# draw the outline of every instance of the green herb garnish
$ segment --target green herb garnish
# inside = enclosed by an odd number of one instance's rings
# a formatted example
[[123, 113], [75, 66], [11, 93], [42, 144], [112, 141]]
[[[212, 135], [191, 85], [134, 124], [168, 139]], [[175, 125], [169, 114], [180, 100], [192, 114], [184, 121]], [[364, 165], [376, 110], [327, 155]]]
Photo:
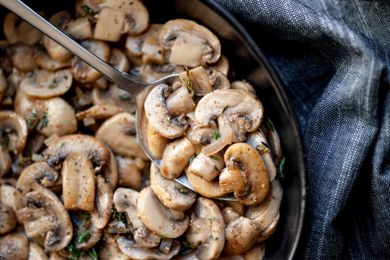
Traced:
[[216, 132], [213, 132], [212, 137], [213, 140], [218, 140], [220, 137], [220, 133], [218, 131], [214, 131]]
[[92, 8], [88, 5], [84, 5], [82, 6], [81, 7], [83, 11], [84, 11], [85, 15], [94, 15], [95, 13]]
[[218, 157], [214, 156], [215, 155], [211, 155], [208, 157], [214, 160], [219, 161]]
[[90, 219], [90, 214], [86, 212], [82, 212], [81, 215], [80, 219], [81, 221], [81, 226], [86, 227], [88, 223], [88, 222]]
[[125, 216], [123, 212], [119, 212], [115, 209], [113, 209], [112, 212], [112, 218], [118, 221], [124, 222], [125, 220]]
[[214, 216], [212, 216], [207, 219], [211, 222], [212, 222], [217, 218]]
[[89, 230], [82, 230], [78, 232], [76, 240], [76, 243], [79, 244], [86, 242], [90, 239], [91, 235]]
[[93, 247], [92, 249], [91, 249], [86, 253], [94, 260], [98, 260], [98, 256], [97, 253]]
[[194, 249], [195, 247], [195, 246], [191, 244], [186, 241], [182, 241], [181, 244], [182, 244], [182, 248], [185, 249]]
[[277, 166], [277, 171], [282, 179], [284, 176], [283, 174], [285, 163], [286, 158], [284, 156], [280, 161], [278, 167]]
[[43, 114], [43, 115], [38, 123], [36, 127], [38, 131], [42, 130], [43, 128], [47, 127], [47, 126], [49, 123], [49, 121], [47, 117], [48, 115], [47, 111], [46, 110]]
[[75, 260], [79, 259], [80, 255], [81, 257], [81, 252], [78, 250], [74, 244], [71, 244], [66, 247], [66, 251], [67, 251], [69, 255], [71, 260]]
[[121, 100], [122, 101], [126, 101], [130, 99], [130, 95], [126, 94], [121, 94], [123, 95], [119, 95], [119, 97]]
[[208, 240], [212, 240], [217, 241], [218, 239], [218, 237], [213, 237], [213, 236], [211, 233], [208, 238], [210, 239]]
[[183, 187], [179, 187], [181, 188], [177, 188], [178, 192], [182, 194], [187, 195], [189, 194], [189, 190]]
[[63, 142], [60, 144], [60, 148], [64, 148], [65, 144], [65, 142]]
[[35, 128], [39, 131], [46, 127], [47, 127], [48, 123], [49, 125], [48, 114], [46, 110], [42, 115], [37, 109], [33, 109], [28, 120], [27, 124], [29, 129], [32, 130]]
[[266, 144], [262, 142], [261, 144], [257, 145], [256, 149], [261, 153], [259, 154], [262, 154], [268, 152], [269, 152], [269, 150]]

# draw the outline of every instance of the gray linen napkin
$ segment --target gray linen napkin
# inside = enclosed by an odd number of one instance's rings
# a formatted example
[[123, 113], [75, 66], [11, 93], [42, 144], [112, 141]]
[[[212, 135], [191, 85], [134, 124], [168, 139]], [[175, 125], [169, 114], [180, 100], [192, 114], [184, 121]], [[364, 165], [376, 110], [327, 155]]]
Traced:
[[306, 156], [308, 195], [308, 204], [303, 232], [296, 259], [390, 259], [390, 94], [388, 70], [389, 66], [390, 28], [390, 1], [334, 0], [217, 0], [242, 21], [265, 52], [281, 79], [295, 111], [302, 131]]

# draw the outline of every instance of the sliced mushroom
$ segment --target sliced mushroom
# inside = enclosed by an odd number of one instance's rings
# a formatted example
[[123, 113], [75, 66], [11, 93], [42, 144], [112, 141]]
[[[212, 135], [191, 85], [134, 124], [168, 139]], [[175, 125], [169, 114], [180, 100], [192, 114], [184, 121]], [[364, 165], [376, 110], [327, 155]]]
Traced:
[[75, 210], [91, 211], [94, 209], [95, 191], [95, 174], [92, 163], [89, 159], [87, 154], [84, 153], [80, 154], [74, 154], [68, 155], [63, 163], [62, 169], [61, 173], [63, 177], [62, 186], [64, 206], [66, 209]]
[[28, 239], [24, 236], [20, 234], [14, 233], [15, 234], [10, 234], [1, 238], [0, 239], [0, 259], [27, 259], [29, 250], [29, 243]]
[[282, 152], [280, 138], [272, 122], [268, 119], [267, 119], [265, 123], [264, 127], [262, 127], [263, 132], [267, 139], [270, 146], [270, 148], [272, 152], [273, 158], [275, 165], [279, 165], [280, 162], [282, 158]]
[[123, 90], [119, 89], [116, 85], [112, 85], [107, 88], [108, 89], [102, 90], [95, 88], [94, 88], [92, 92], [92, 97], [94, 105], [114, 105], [120, 107], [125, 111], [130, 113], [134, 113], [135, 111], [135, 104], [136, 103], [132, 102], [132, 98], [128, 93]]
[[0, 69], [0, 103], [5, 95], [6, 91], [8, 87], [8, 83], [4, 75], [3, 70], [4, 69]]
[[113, 67], [122, 72], [128, 72], [130, 65], [129, 61], [126, 56], [120, 49], [114, 48], [112, 51], [111, 56], [109, 62]]
[[167, 76], [175, 73], [179, 73], [183, 71], [183, 70], [182, 66], [177, 66], [173, 64], [166, 64], [162, 65], [154, 64], [147, 64], [140, 67], [139, 72], [139, 73], [142, 77], [142, 79], [146, 82], [152, 82], [157, 80], [165, 76]]
[[179, 115], [188, 113], [192, 111], [195, 107], [195, 103], [189, 91], [186, 87], [179, 87], [178, 89], [171, 93], [167, 99], [166, 100], [166, 104], [168, 111], [170, 115]]
[[102, 173], [102, 175], [107, 182], [111, 185], [111, 189], [114, 190], [116, 187], [118, 183], [118, 177], [119, 179], [118, 172], [118, 165], [115, 156], [112, 152], [113, 151], [109, 150], [110, 154], [110, 158], [109, 162], [107, 166]]
[[148, 11], [140, 0], [104, 0], [104, 6], [119, 10], [125, 13], [125, 20], [124, 27], [122, 32], [131, 35], [137, 35], [141, 33], [146, 30], [149, 24], [149, 15]]
[[202, 96], [203, 96], [213, 91], [213, 88], [212, 83], [207, 72], [201, 65], [197, 67], [187, 71], [183, 72], [180, 73], [179, 76], [184, 85], [188, 84], [189, 80], [191, 82], [195, 95]]
[[234, 194], [238, 201], [245, 205], [255, 205], [261, 202], [266, 197], [269, 192], [270, 181], [267, 169], [261, 157], [255, 148], [248, 144], [242, 143], [237, 143], [230, 146], [226, 151], [224, 155], [225, 163], [229, 171], [233, 186]]
[[[12, 209], [14, 213], [17, 213], [17, 210], [23, 207], [22, 198], [22, 196], [20, 192], [14, 187], [10, 185], [6, 184], [2, 184], [0, 187], [0, 196], [1, 204], [7, 207]], [[21, 222], [18, 217], [16, 214], [18, 223], [20, 223]]]
[[171, 88], [165, 84], [161, 84], [154, 88], [148, 95], [145, 101], [144, 107], [146, 116], [150, 125], [163, 136], [167, 138], [172, 139], [183, 135], [187, 127], [187, 123], [185, 119], [181, 119], [178, 117], [174, 117], [170, 115], [166, 104], [166, 100], [171, 93]]
[[103, 8], [99, 13], [95, 28], [93, 37], [98, 40], [101, 40], [114, 42], [118, 42], [124, 30], [125, 17], [125, 13], [123, 11], [110, 8]]
[[149, 187], [143, 189], [140, 193], [138, 197], [137, 206], [137, 211], [140, 218], [147, 228], [156, 233], [167, 238], [176, 238], [183, 234], [186, 230], [188, 226], [189, 222], [188, 216], [180, 218], [173, 212], [165, 207], [158, 199], [151, 188]]
[[26, 123], [24, 119], [14, 112], [8, 111], [0, 111], [0, 142], [3, 149], [17, 153], [21, 152], [24, 148], [26, 143], [27, 137], [27, 127]]
[[197, 192], [203, 196], [209, 198], [216, 198], [224, 196], [227, 192], [222, 190], [219, 185], [218, 180], [208, 181], [199, 176], [192, 173], [187, 170], [185, 173], [190, 184], [192, 185], [196, 192]]
[[138, 156], [144, 159], [148, 159], [138, 143], [135, 136], [135, 118], [132, 114], [124, 112], [116, 115], [112, 117], [104, 122], [96, 133], [96, 138], [104, 143], [111, 148], [114, 153], [127, 157], [131, 157]]
[[98, 255], [99, 259], [106, 259], [125, 260], [129, 260], [129, 257], [123, 253], [122, 252], [119, 248], [118, 244], [112, 236], [105, 236], [104, 238], [104, 242], [100, 248], [99, 247]]
[[66, 25], [66, 32], [70, 34], [73, 38], [80, 40], [84, 40], [87, 39], [92, 38], [92, 26], [89, 18], [87, 17], [83, 17], [75, 20], [73, 20]]
[[42, 68], [46, 70], [55, 71], [64, 68], [70, 67], [72, 65], [71, 64], [70, 60], [64, 61], [59, 61], [52, 58], [44, 51], [40, 49], [35, 49], [34, 52], [34, 58], [37, 65]]
[[256, 92], [253, 86], [247, 82], [245, 81], [235, 81], [231, 83], [231, 88], [234, 89], [240, 89], [248, 92], [254, 95], [256, 95]]
[[229, 61], [224, 55], [221, 55], [219, 60], [215, 63], [210, 65], [209, 68], [209, 70], [217, 70], [224, 74], [226, 76], [228, 75], [230, 66]]
[[23, 92], [32, 97], [39, 98], [49, 98], [58, 96], [62, 95], [68, 91], [72, 85], [72, 81], [73, 77], [69, 70], [60, 70], [55, 72], [51, 72], [46, 70], [37, 70], [32, 73], [27, 75], [27, 77], [20, 83], [20, 87]]
[[236, 220], [237, 219], [241, 216], [243, 216], [232, 208], [230, 207], [225, 207], [224, 209], [223, 207], [222, 213], [224, 220], [225, 224], [227, 225], [231, 222]]
[[195, 193], [194, 193], [175, 181], [169, 180], [164, 178], [161, 174], [158, 167], [152, 163], [150, 170], [150, 177], [151, 187], [153, 191], [162, 204], [166, 207], [174, 210], [183, 211], [189, 209], [195, 201], [196, 197]]
[[[72, 225], [68, 213], [61, 202], [54, 193], [47, 189], [38, 185], [33, 185], [34, 190], [26, 194], [23, 200], [25, 207], [18, 211], [17, 215], [24, 215], [22, 218], [25, 226], [26, 234], [29, 235], [28, 230], [35, 235], [43, 236], [45, 237], [44, 244], [44, 248], [49, 252], [58, 251], [66, 247], [72, 239], [73, 232]], [[39, 219], [33, 219], [38, 216], [33, 216], [36, 212], [38, 215]], [[41, 226], [38, 229], [38, 224]], [[39, 229], [45, 232], [40, 232]]]
[[248, 251], [253, 245], [261, 234], [272, 226], [276, 218], [278, 218], [279, 210], [282, 197], [282, 190], [278, 180], [273, 180], [271, 191], [265, 200], [258, 205], [249, 207], [244, 217], [242, 216], [228, 224], [226, 230], [226, 241], [224, 251], [229, 254], [242, 254]]
[[28, 260], [47, 260], [49, 259], [42, 248], [37, 243], [31, 242], [29, 244], [29, 249]]
[[[208, 94], [201, 99], [198, 104], [195, 111], [195, 120], [201, 125], [205, 126], [209, 125], [210, 121], [218, 117], [219, 131], [221, 134], [221, 139], [225, 138], [227, 134], [225, 129], [230, 129], [233, 133], [233, 142], [237, 142], [246, 140], [246, 132], [252, 132], [258, 129], [263, 119], [263, 106], [257, 98], [245, 91], [234, 89], [220, 89]], [[219, 151], [217, 148], [214, 152]]]
[[273, 220], [269, 225], [264, 231], [262, 231], [257, 240], [257, 242], [264, 242], [266, 240], [276, 231], [277, 225], [279, 222], [280, 215], [278, 213]]
[[225, 224], [220, 210], [216, 204], [211, 200], [203, 198], [198, 198], [194, 208], [194, 211], [191, 216], [191, 220], [189, 228], [186, 234], [186, 240], [192, 245], [197, 247], [195, 255], [200, 259], [218, 259], [223, 249], [225, 241]]
[[4, 34], [7, 40], [10, 44], [14, 44], [20, 42], [29, 45], [33, 45], [39, 41], [42, 37], [42, 34], [36, 29], [24, 21], [20, 22], [20, 18], [16, 16], [16, 15], [12, 13], [8, 13], [4, 18], [3, 29]]
[[68, 155], [73, 154], [80, 154], [84, 153], [87, 154], [89, 160], [93, 161], [95, 168], [95, 170], [99, 170], [108, 163], [109, 157], [109, 152], [107, 148], [100, 142], [93, 137], [86, 135], [76, 134], [78, 135], [69, 135], [59, 138], [56, 142], [51, 145], [44, 151], [44, 155], [47, 160], [48, 164], [52, 167], [58, 166]]
[[94, 210], [91, 214], [91, 225], [99, 229], [103, 229], [107, 224], [110, 219], [112, 210], [113, 198], [113, 191], [109, 183], [105, 181], [102, 176], [97, 176], [96, 181], [96, 188], [95, 203]]
[[[73, 77], [78, 81], [82, 83], [90, 83], [98, 79], [101, 75], [101, 73], [91, 67], [83, 61], [82, 62], [79, 58], [75, 58], [72, 63], [72, 69]], [[83, 40], [80, 44], [101, 59], [106, 62], [109, 60], [110, 54], [110, 49], [107, 43], [102, 41], [94, 40]]]
[[90, 118], [97, 119], [107, 119], [113, 116], [122, 112], [123, 112], [123, 109], [119, 107], [111, 105], [96, 105], [76, 114], [76, 116], [78, 120], [82, 120]]
[[206, 156], [205, 154], [201, 153], [194, 158], [189, 166], [188, 171], [208, 181], [212, 181], [215, 177], [217, 177], [225, 165], [223, 159], [223, 158], [220, 154], [216, 154], [211, 156]]
[[142, 186], [142, 174], [141, 170], [145, 167], [145, 162], [140, 158], [132, 159], [132, 158], [117, 156], [116, 159], [118, 164], [119, 180], [118, 179], [119, 186], [124, 187], [128, 187], [133, 189], [140, 190]]
[[148, 123], [146, 118], [144, 118], [144, 123], [146, 123], [146, 126], [142, 125], [144, 126], [141, 128], [144, 133], [143, 135], [144, 139], [144, 143], [148, 148], [153, 157], [157, 159], [161, 159], [163, 155], [164, 150], [168, 143], [168, 139], [162, 136]]
[[35, 182], [43, 186], [48, 188], [54, 186], [57, 182], [59, 178], [59, 174], [45, 162], [38, 162], [29, 166], [23, 170], [20, 176], [17, 181], [16, 188], [24, 193], [30, 192]]
[[194, 147], [188, 139], [184, 137], [184, 138], [176, 140], [172, 142], [167, 145], [164, 151], [163, 156], [161, 167], [161, 173], [165, 178], [170, 179], [174, 179], [180, 176], [183, 171], [188, 164], [190, 158], [194, 155], [195, 151]]
[[15, 214], [12, 208], [2, 203], [0, 203], [0, 235], [4, 235], [8, 233], [13, 230], [16, 226], [17, 225], [16, 218]]
[[270, 181], [273, 181], [276, 176], [276, 168], [272, 159], [271, 154], [269, 147], [269, 145], [262, 131], [260, 130], [250, 134], [248, 137], [247, 143], [248, 143], [258, 150], [267, 168], [270, 179]]
[[169, 58], [170, 63], [192, 67], [196, 67], [200, 65], [204, 65], [208, 63], [213, 63], [217, 61], [221, 54], [221, 46], [217, 37], [209, 30], [207, 28], [192, 21], [183, 19], [177, 19], [175, 20], [171, 20], [164, 24], [161, 30], [159, 38], [160, 43], [165, 49], [169, 49], [171, 52]]
[[204, 146], [210, 144], [214, 138], [212, 137], [216, 134], [214, 133], [219, 133], [216, 124], [213, 123], [208, 126], [203, 127], [196, 123], [197, 122], [190, 121], [191, 126], [188, 131], [187, 130], [186, 137], [195, 145], [200, 145]]
[[10, 58], [13, 65], [15, 67], [21, 71], [24, 72], [28, 72], [32, 71], [37, 68], [37, 64], [35, 61], [34, 56], [35, 48], [31, 46], [18, 44], [19, 45], [14, 45], [7, 48], [7, 54]]
[[129, 239], [123, 237], [119, 237], [117, 241], [117, 243], [121, 251], [132, 259], [138, 259], [147, 260], [151, 259], [164, 260], [168, 260], [170, 259], [179, 253], [180, 248], [180, 244], [176, 241], [174, 241], [168, 253], [166, 253], [162, 252], [157, 249], [145, 248], [140, 247], [133, 241]]
[[160, 242], [160, 237], [156, 234], [148, 230], [140, 218], [136, 208], [139, 195], [137, 191], [131, 189], [125, 188], [119, 188], [115, 191], [113, 199], [115, 207], [118, 212], [125, 212], [128, 220], [132, 225], [134, 229], [134, 239], [138, 246], [145, 247], [149, 248], [158, 246]]
[[103, 234], [103, 230], [99, 229], [98, 230], [95, 226], [91, 225], [88, 229], [89, 236], [87, 240], [83, 242], [79, 243], [76, 244], [76, 248], [82, 251], [86, 251], [92, 248], [100, 241]]

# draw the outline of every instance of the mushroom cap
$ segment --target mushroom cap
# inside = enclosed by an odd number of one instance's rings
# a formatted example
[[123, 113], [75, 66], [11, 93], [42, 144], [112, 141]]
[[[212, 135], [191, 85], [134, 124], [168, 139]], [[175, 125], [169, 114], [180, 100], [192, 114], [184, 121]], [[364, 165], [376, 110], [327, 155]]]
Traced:
[[137, 206], [137, 210], [138, 214], [145, 226], [151, 230], [159, 235], [163, 236], [167, 238], [176, 238], [182, 235], [186, 230], [188, 226], [189, 222], [189, 217], [185, 216], [184, 218], [178, 219], [176, 215], [170, 210], [163, 205], [158, 199], [154, 193], [151, 187], [143, 188], [138, 197]]
[[[4, 143], [4, 148], [9, 151], [13, 151], [17, 153], [21, 152], [24, 148], [26, 144], [27, 136], [28, 132], [26, 123], [24, 119], [15, 112], [7, 111], [0, 111], [0, 131], [1, 135], [0, 138], [2, 143]], [[11, 135], [13, 130], [16, 132], [16, 139], [10, 137], [7, 131], [10, 131]]]
[[54, 71], [65, 68], [72, 66], [70, 60], [64, 61], [59, 61], [52, 58], [43, 50], [37, 48], [37, 49], [34, 50], [34, 54], [33, 56], [35, 60], [39, 67], [46, 70]]
[[27, 75], [24, 80], [20, 83], [20, 87], [23, 92], [32, 97], [41, 98], [49, 98], [58, 96], [62, 95], [68, 91], [72, 85], [72, 81], [73, 77], [69, 70], [65, 69], [66, 70], [59, 70], [55, 72], [51, 72], [46, 70], [37, 70], [32, 73]]
[[195, 193], [189, 190], [180, 184], [172, 180], [165, 179], [161, 174], [158, 167], [151, 163], [150, 173], [150, 177], [151, 187], [153, 191], [162, 204], [166, 207], [172, 209], [182, 211], [189, 209], [195, 201], [196, 197]]
[[37, 183], [46, 187], [50, 187], [55, 185], [60, 177], [57, 171], [52, 168], [45, 162], [37, 162], [25, 168], [20, 175], [16, 184], [16, 188], [24, 193], [29, 192], [32, 188], [34, 183]]
[[161, 135], [167, 138], [171, 139], [176, 138], [182, 136], [187, 128], [187, 123], [183, 120], [181, 121], [176, 117], [171, 116], [166, 105], [166, 100], [171, 92], [171, 87], [165, 84], [160, 84], [152, 89], [146, 98], [144, 104], [145, 114], [148, 120], [148, 123]]
[[109, 41], [114, 42], [118, 42], [123, 32], [125, 20], [125, 13], [120, 10], [118, 10], [111, 8], [105, 7], [99, 12], [93, 36], [95, 39]]
[[221, 211], [213, 201], [205, 198], [198, 198], [194, 207], [194, 211], [191, 216], [190, 226], [186, 234], [186, 240], [192, 245], [197, 246], [196, 255], [199, 259], [218, 259], [223, 249], [225, 241], [225, 225]]
[[263, 119], [263, 107], [261, 103], [257, 98], [245, 91], [237, 89], [219, 89], [221, 90], [216, 90], [204, 96], [199, 102], [195, 110], [195, 118], [197, 122], [204, 126], [208, 125], [210, 121], [218, 117], [223, 114], [229, 117], [234, 115], [239, 116], [244, 116], [250, 123], [243, 126], [246, 132], [252, 132], [258, 129]]
[[[213, 63], [217, 61], [221, 54], [221, 46], [218, 38], [207, 28], [192, 21], [184, 19], [174, 19], [176, 20], [171, 20], [164, 24], [161, 30], [159, 38], [160, 44], [166, 49], [171, 49], [171, 53], [170, 62], [176, 61], [178, 55], [190, 56], [183, 59], [179, 59], [180, 63], [185, 63], [179, 65], [184, 65], [194, 67], [208, 63]], [[191, 43], [192, 50], [187, 48], [189, 43]], [[187, 53], [182, 52], [186, 49]], [[172, 57], [172, 53], [175, 57]]]
[[48, 164], [53, 167], [53, 166], [57, 166], [70, 154], [75, 154], [86, 153], [91, 161], [95, 164], [98, 170], [108, 162], [109, 158], [109, 152], [105, 145], [93, 137], [91, 136], [79, 134], [74, 135], [70, 135], [64, 136], [60, 138], [47, 148], [44, 152], [44, 154], [47, 159]]
[[123, 112], [116, 115], [110, 118], [103, 123], [100, 127], [96, 133], [96, 138], [110, 147], [113, 152], [120, 155], [129, 157], [133, 157], [138, 156], [144, 159], [148, 159], [138, 143], [135, 136], [135, 116], [127, 112]]
[[140, 259], [147, 260], [145, 259], [167, 260], [171, 259], [173, 257], [178, 254], [180, 249], [180, 245], [177, 241], [173, 241], [173, 244], [168, 253], [164, 253], [158, 250], [158, 248], [144, 248], [137, 246], [137, 244], [132, 240], [123, 237], [119, 237], [117, 241], [117, 243], [121, 251], [132, 259]]
[[245, 205], [254, 205], [260, 203], [266, 197], [269, 192], [270, 182], [268, 172], [263, 160], [255, 148], [248, 144], [242, 143], [237, 143], [230, 146], [226, 151], [224, 155], [225, 163], [229, 171], [233, 186], [234, 194], [238, 201]]
[[0, 259], [27, 259], [29, 250], [28, 241], [28, 239], [23, 235], [16, 233], [12, 234], [10, 234], [1, 238], [0, 239]]
[[21, 210], [27, 209], [31, 209], [33, 211], [39, 210], [43, 210], [47, 212], [47, 216], [54, 216], [54, 221], [50, 222], [52, 227], [45, 235], [44, 247], [48, 252], [58, 251], [64, 248], [68, 245], [72, 238], [73, 234], [73, 230], [71, 221], [68, 213], [61, 202], [56, 195], [49, 190], [41, 186], [37, 185], [33, 185], [33, 191], [26, 194], [24, 198], [25, 208]]

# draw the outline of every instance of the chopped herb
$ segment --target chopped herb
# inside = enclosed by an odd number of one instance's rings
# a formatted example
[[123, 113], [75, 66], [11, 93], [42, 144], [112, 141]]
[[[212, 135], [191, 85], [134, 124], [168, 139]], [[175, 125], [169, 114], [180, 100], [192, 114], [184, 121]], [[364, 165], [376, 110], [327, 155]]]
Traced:
[[269, 152], [269, 150], [266, 144], [262, 142], [262, 143], [257, 146], [256, 148], [260, 153], [261, 154], [268, 152]]
[[214, 160], [219, 161], [218, 157], [217, 157], [213, 155], [209, 156], [209, 157]]
[[84, 5], [82, 6], [81, 7], [83, 11], [84, 11], [85, 15], [94, 15], [94, 12], [92, 8], [88, 5]]
[[193, 160], [195, 159], [196, 155], [192, 155], [189, 159], [189, 164], [192, 164]]
[[64, 148], [65, 144], [65, 142], [62, 142], [60, 146], [60, 148]]
[[80, 244], [86, 242], [90, 239], [91, 236], [90, 231], [86, 230], [82, 230], [78, 232], [76, 240], [77, 244]]
[[47, 117], [48, 115], [47, 111], [45, 111], [42, 115], [37, 109], [33, 109], [28, 120], [27, 124], [29, 129], [32, 130], [35, 128], [39, 131], [46, 127], [49, 123], [49, 121]]
[[278, 167], [277, 166], [277, 171], [279, 174], [282, 179], [284, 177], [283, 173], [285, 164], [285, 159], [287, 158], [283, 157], [280, 161]]
[[182, 194], [187, 195], [189, 194], [189, 190], [183, 187], [179, 187], [181, 188], [177, 188], [178, 192]]
[[119, 97], [121, 100], [122, 101], [126, 101], [130, 99], [130, 95], [128, 94], [121, 94], [123, 95], [119, 95]]
[[214, 216], [212, 216], [207, 219], [211, 222], [215, 220], [217, 218]]
[[213, 140], [218, 140], [220, 137], [220, 133], [218, 131], [214, 131], [216, 132], [213, 132], [212, 137]]
[[118, 221], [124, 222], [125, 220], [125, 216], [123, 212], [119, 212], [115, 209], [113, 209], [112, 212], [112, 218]]
[[265, 121], [264, 126], [268, 129], [272, 131], [274, 131], [274, 126], [270, 119], [268, 117]]
[[193, 95], [194, 93], [193, 85], [193, 81], [190, 78], [190, 74], [188, 68], [186, 68], [186, 73], [187, 79], [184, 79], [185, 83], [186, 81], [186, 86], [190, 94]]
[[182, 244], [182, 248], [185, 249], [193, 249], [196, 247], [190, 243], [189, 243], [186, 241], [182, 241], [181, 244]]
[[39, 118], [39, 111], [34, 108], [31, 113], [27, 123], [29, 129], [31, 129], [35, 128], [36, 125]]
[[66, 247], [66, 251], [67, 251], [69, 255], [71, 260], [75, 260], [79, 259], [80, 255], [81, 257], [81, 252], [78, 250], [74, 244], [71, 244]]
[[209, 236], [209, 240], [212, 240], [217, 241], [218, 239], [218, 237], [213, 237], [213, 236], [211, 233]]
[[53, 89], [57, 87], [57, 83], [56, 79], [53, 79], [52, 81], [48, 86], [49, 89]]
[[90, 219], [90, 214], [86, 212], [82, 212], [81, 215], [80, 219], [81, 221], [81, 225], [84, 227], [86, 227], [88, 223], [88, 222]]
[[93, 247], [92, 249], [91, 249], [87, 252], [90, 257], [94, 260], [98, 260], [98, 256], [97, 253]]
[[48, 113], [47, 115], [47, 111], [46, 110], [43, 114], [42, 118], [41, 118], [36, 127], [38, 131], [43, 129], [43, 128], [47, 127], [47, 126], [49, 123], [49, 121], [47, 117]]

